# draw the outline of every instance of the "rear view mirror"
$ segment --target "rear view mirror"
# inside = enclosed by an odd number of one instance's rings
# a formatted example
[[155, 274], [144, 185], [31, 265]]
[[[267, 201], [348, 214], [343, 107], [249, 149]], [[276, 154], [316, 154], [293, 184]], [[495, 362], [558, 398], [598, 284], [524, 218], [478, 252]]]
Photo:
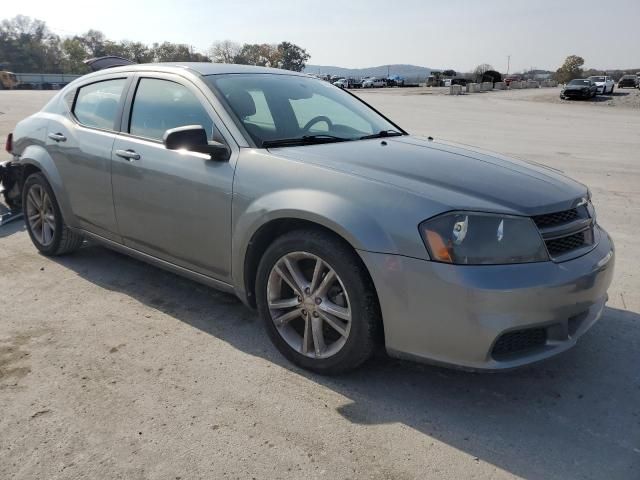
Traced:
[[167, 130], [163, 137], [163, 142], [166, 148], [170, 150], [178, 150], [182, 149], [194, 152], [209, 154], [213, 160], [224, 161], [228, 160], [231, 152], [227, 146], [217, 142], [208, 142], [205, 129], [199, 125], [190, 125]]

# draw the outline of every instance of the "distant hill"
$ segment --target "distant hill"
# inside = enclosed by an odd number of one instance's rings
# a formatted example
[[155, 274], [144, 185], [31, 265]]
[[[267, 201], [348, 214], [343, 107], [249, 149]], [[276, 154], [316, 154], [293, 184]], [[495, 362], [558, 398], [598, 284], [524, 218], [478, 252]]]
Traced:
[[391, 75], [399, 75], [410, 81], [424, 80], [431, 74], [432, 68], [403, 64], [396, 64], [392, 65], [384, 65], [375, 67], [359, 68], [348, 68], [333, 66], [307, 65], [304, 72], [310, 74], [336, 75], [346, 77], [360, 78], [369, 76], [386, 77], [388, 72]]

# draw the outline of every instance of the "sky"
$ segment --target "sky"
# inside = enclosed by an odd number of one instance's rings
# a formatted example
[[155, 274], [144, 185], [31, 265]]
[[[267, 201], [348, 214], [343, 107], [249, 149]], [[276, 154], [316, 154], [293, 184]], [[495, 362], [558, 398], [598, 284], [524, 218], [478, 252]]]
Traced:
[[458, 71], [472, 71], [477, 64], [486, 63], [505, 73], [509, 55], [511, 72], [532, 68], [556, 70], [567, 55], [576, 54], [585, 58], [585, 68], [636, 68], [640, 66], [640, 0], [595, 1], [591, 0], [330, 0], [230, 0], [113, 0], [96, 2], [91, 0], [23, 0], [15, 1], [3, 0], [0, 19], [22, 14], [44, 20], [53, 31], [61, 36], [79, 34], [91, 28], [100, 30], [113, 40], [130, 40], [148, 43], [167, 41], [192, 45], [198, 51], [205, 52], [214, 41], [227, 39], [242, 43], [276, 43], [290, 41], [306, 49], [311, 55], [310, 64], [358, 68], [390, 64], [411, 64], [435, 68], [452, 68]]

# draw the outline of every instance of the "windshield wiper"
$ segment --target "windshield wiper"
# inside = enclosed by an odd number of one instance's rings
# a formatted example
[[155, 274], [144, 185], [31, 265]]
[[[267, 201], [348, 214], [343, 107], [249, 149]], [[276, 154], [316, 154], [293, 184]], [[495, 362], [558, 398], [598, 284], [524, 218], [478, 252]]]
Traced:
[[265, 148], [279, 146], [290, 146], [303, 145], [327, 143], [349, 141], [353, 139], [324, 134], [320, 134], [316, 135], [306, 135], [301, 137], [284, 139], [270, 140], [266, 140], [262, 142], [262, 147]]
[[379, 132], [374, 134], [362, 136], [358, 139], [362, 140], [365, 139], [380, 138], [394, 136], [399, 136], [403, 135], [402, 133], [395, 130], [383, 130]]

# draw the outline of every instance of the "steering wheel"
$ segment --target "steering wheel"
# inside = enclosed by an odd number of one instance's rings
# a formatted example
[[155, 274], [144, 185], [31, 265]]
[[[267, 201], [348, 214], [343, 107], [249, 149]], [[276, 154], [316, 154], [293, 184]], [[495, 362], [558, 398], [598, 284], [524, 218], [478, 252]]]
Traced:
[[313, 118], [307, 122], [303, 128], [304, 133], [308, 133], [311, 127], [317, 123], [322, 122], [323, 122], [327, 123], [329, 131], [333, 128], [333, 124], [332, 121], [326, 116], [320, 115]]

